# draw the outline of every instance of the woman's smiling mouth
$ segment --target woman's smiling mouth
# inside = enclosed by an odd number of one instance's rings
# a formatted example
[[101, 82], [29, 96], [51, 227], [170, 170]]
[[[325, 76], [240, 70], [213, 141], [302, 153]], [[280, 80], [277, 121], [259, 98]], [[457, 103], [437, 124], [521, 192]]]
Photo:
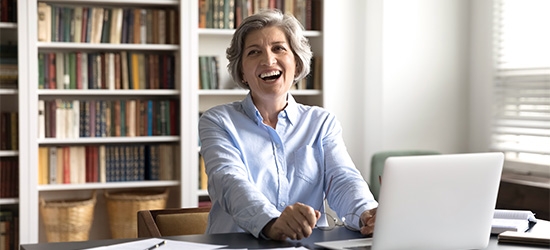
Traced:
[[282, 74], [282, 72], [277, 70], [278, 71], [272, 71], [260, 74], [259, 76], [262, 80], [267, 81], [272, 81], [278, 79]]

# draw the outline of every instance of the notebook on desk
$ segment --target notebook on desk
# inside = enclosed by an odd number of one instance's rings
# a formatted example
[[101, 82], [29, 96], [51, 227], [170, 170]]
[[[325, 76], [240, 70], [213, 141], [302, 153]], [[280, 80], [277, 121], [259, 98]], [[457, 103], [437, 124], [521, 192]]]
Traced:
[[367, 246], [372, 244], [371, 249], [420, 249], [428, 250], [433, 249], [481, 249], [486, 247], [489, 242], [492, 219], [499, 187], [504, 158], [502, 153], [473, 153], [471, 154], [458, 154], [391, 157], [387, 159], [384, 168], [374, 231], [372, 239], [362, 239], [333, 242], [320, 242], [315, 244], [324, 247], [334, 249], [346, 249], [345, 246], [357, 248]]

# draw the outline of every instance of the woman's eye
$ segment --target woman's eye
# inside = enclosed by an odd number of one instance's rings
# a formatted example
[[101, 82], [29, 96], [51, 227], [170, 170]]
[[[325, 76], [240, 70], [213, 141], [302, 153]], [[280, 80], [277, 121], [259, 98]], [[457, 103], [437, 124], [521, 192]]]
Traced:
[[246, 54], [249, 55], [253, 55], [258, 53], [258, 50], [251, 50]]
[[286, 49], [286, 48], [282, 46], [278, 46], [273, 49], [276, 51], [285, 51]]

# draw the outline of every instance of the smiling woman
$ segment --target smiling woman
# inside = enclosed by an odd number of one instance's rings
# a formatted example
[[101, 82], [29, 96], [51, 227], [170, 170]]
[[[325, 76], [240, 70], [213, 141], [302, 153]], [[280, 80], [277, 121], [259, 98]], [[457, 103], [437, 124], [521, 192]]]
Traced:
[[372, 233], [377, 204], [347, 151], [342, 136], [342, 126], [333, 114], [322, 108], [298, 103], [289, 92], [290, 88], [309, 73], [312, 54], [309, 44], [303, 33], [302, 27], [294, 17], [275, 10], [266, 10], [249, 17], [237, 28], [227, 51], [228, 69], [234, 81], [249, 91], [244, 100], [217, 106], [205, 111], [199, 121], [199, 133], [201, 144], [201, 153], [205, 162], [208, 179], [208, 192], [212, 202], [207, 233], [249, 232], [255, 236], [277, 240], [308, 238], [325, 212], [324, 200], [341, 217], [348, 215], [358, 215], [345, 221], [350, 227], [366, 235]]

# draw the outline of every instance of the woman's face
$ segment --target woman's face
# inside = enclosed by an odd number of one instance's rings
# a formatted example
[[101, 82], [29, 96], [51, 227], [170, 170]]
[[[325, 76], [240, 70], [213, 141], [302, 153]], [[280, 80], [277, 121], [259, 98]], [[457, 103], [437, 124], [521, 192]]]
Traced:
[[264, 98], [275, 97], [279, 97], [282, 95], [286, 95], [293, 83], [296, 69], [296, 63], [294, 55], [283, 31], [275, 27], [266, 27], [249, 33], [245, 39], [242, 61], [243, 78], [248, 84], [252, 92], [253, 96]]

